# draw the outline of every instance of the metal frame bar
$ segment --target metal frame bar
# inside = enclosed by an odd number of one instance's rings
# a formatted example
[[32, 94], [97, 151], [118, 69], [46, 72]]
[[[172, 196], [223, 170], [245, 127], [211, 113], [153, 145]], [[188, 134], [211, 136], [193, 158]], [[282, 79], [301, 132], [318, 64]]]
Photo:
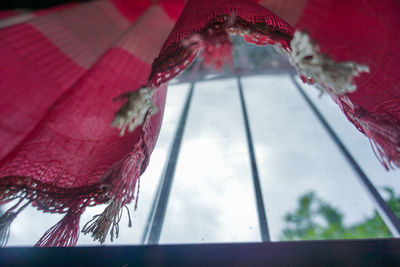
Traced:
[[224, 79], [235, 78], [239, 76], [242, 77], [248, 76], [267, 75], [287, 75], [287, 72], [292, 70], [292, 66], [282, 66], [284, 67], [280, 67], [272, 69], [259, 71], [237, 71], [233, 73], [225, 73], [219, 74], [215, 77], [205, 78], [206, 75], [211, 74], [215, 74], [213, 73], [200, 73], [200, 79], [194, 75], [189, 75], [189, 77], [184, 77], [186, 78], [173, 80], [169, 83], [169, 85], [173, 85], [190, 82], [190, 83], [199, 81], [208, 81]]
[[[157, 191], [142, 240], [142, 244], [158, 244], [162, 229], [175, 171], [178, 157], [185, 127], [196, 81], [192, 81], [180, 119], [161, 181], [160, 185]], [[400, 237], [400, 221], [393, 212], [384, 200], [348, 150], [321, 113], [304, 91], [303, 89], [295, 79], [295, 74], [292, 72], [286, 72], [301, 95], [348, 162], [357, 175], [361, 183], [366, 191], [372, 199], [375, 207], [394, 237]], [[245, 129], [254, 187], [257, 209], [258, 219], [262, 241], [266, 242], [270, 241], [270, 237], [264, 203], [256, 161], [254, 146], [251, 131], [246, 104], [241, 81], [241, 76], [236, 75], [227, 77], [216, 77], [211, 79], [235, 78], [236, 76], [240, 100]]]
[[172, 185], [177, 162], [185, 128], [189, 110], [193, 94], [195, 83], [193, 82], [189, 90], [185, 103], [174, 138], [164, 172], [161, 180], [162, 182], [159, 188], [153, 204], [152, 210], [142, 239], [142, 243], [145, 243], [147, 238], [147, 244], [158, 244], [160, 238], [170, 193]]
[[384, 221], [387, 226], [394, 237], [399, 238], [400, 236], [400, 221], [376, 189], [348, 150], [319, 111], [310, 99], [296, 80], [295, 76], [292, 72], [290, 75], [291, 79], [301, 95], [310, 108], [316, 116], [319, 121], [337, 146], [352, 168], [357, 175], [361, 183], [366, 191], [372, 199], [376, 209]]
[[249, 156], [250, 160], [254, 187], [257, 207], [258, 220], [259, 224], [261, 237], [263, 242], [267, 242], [270, 241], [270, 238], [265, 208], [259, 177], [256, 161], [254, 148], [249, 121], [246, 104], [245, 101], [242, 86], [240, 77], [237, 77], [238, 88], [239, 92], [242, 112], [245, 126], [246, 136], [248, 147]]
[[6, 248], [0, 250], [0, 261], [3, 266], [399, 266], [400, 260], [400, 239], [368, 239], [366, 240], [343, 240], [287, 242], [245, 243], [167, 245], [135, 246], [105, 246], [65, 248]]

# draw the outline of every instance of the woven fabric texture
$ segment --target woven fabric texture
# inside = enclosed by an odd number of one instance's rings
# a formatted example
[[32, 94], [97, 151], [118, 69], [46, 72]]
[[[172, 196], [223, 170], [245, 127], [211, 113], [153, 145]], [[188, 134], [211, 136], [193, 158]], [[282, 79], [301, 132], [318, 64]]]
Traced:
[[[16, 199], [22, 200], [0, 217], [0, 238], [7, 233], [6, 226], [28, 203], [46, 212], [66, 213], [65, 217], [39, 240], [37, 246], [74, 246], [79, 236], [79, 217], [87, 206], [108, 203], [106, 210], [83, 229], [101, 243], [109, 232], [115, 236], [120, 210], [135, 197], [139, 177], [146, 169], [160, 129], [168, 81], [180, 73], [191, 64], [195, 57], [201, 54], [206, 64], [219, 68], [232, 60], [230, 34], [242, 36], [246, 41], [258, 45], [277, 45], [290, 54], [292, 40], [295, 30], [306, 31], [322, 52], [336, 62], [349, 61], [367, 65], [371, 71], [354, 78], [357, 91], [331, 96], [352, 123], [370, 139], [378, 156], [386, 168], [400, 166], [400, 53], [397, 48], [400, 42], [397, 32], [400, 27], [400, 3], [394, 0], [348, 1], [314, 0], [290, 1], [264, 0], [260, 1], [232, 0], [190, 0], [185, 4], [183, 0], [146, 1], [142, 0], [102, 0], [81, 4], [70, 4], [32, 13], [0, 12], [0, 92], [0, 205]], [[152, 99], [158, 111], [139, 127], [121, 137], [110, 125], [122, 103], [112, 100], [121, 94], [130, 91], [138, 92], [143, 86], [153, 90]]]

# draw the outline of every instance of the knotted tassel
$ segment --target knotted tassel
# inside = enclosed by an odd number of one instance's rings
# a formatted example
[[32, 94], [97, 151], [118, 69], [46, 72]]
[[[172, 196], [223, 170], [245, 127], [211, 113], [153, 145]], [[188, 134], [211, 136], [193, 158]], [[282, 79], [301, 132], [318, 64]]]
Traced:
[[107, 236], [110, 231], [110, 237], [111, 241], [112, 241], [119, 236], [119, 223], [122, 216], [123, 206], [127, 208], [128, 212], [129, 222], [128, 227], [131, 227], [132, 224], [129, 211], [125, 204], [121, 206], [121, 202], [118, 202], [111, 200], [109, 204], [106, 208], [102, 214], [95, 215], [88, 223], [86, 223], [82, 230], [83, 233], [86, 234], [90, 233], [95, 242], [97, 239], [100, 243], [104, 243]]
[[56, 246], [61, 247], [68, 247], [75, 246], [78, 240], [79, 234], [79, 223], [81, 214], [84, 210], [84, 205], [83, 207], [79, 207], [75, 209], [71, 207], [69, 210], [62, 220], [61, 220], [55, 225], [45, 232], [45, 233], [35, 245], [35, 247], [52, 247]]
[[20, 208], [15, 212], [13, 210], [17, 208], [23, 200], [24, 199], [20, 199], [17, 203], [3, 214], [0, 218], [0, 247], [5, 247], [7, 244], [9, 238], [10, 232], [10, 228], [12, 223], [17, 216], [24, 208], [30, 204], [30, 200], [26, 203]]
[[153, 115], [158, 111], [157, 106], [153, 103], [152, 96], [155, 89], [150, 89], [145, 87], [141, 87], [136, 91], [126, 92], [114, 99], [114, 101], [126, 99], [127, 101], [119, 110], [115, 115], [114, 119], [111, 125], [121, 130], [120, 136], [123, 136], [127, 128], [129, 132], [131, 132], [144, 123]]
[[354, 82], [354, 78], [365, 72], [366, 74], [370, 71], [368, 66], [349, 61], [341, 62], [336, 62], [327, 55], [321, 53], [318, 45], [313, 42], [307, 32], [296, 31], [292, 40], [291, 41], [291, 50], [289, 53], [289, 59], [292, 65], [294, 66], [304, 82], [311, 84], [315, 84], [319, 89], [326, 92], [331, 95], [340, 95], [353, 92], [358, 88]]
[[[112, 177], [118, 177], [118, 185], [116, 185], [116, 190], [112, 193], [114, 196], [108, 204], [103, 213], [93, 216], [91, 220], [85, 224], [82, 231], [85, 235], [90, 233], [94, 240], [98, 240], [102, 244], [110, 231], [110, 240], [112, 241], [119, 236], [119, 225], [122, 215], [123, 207], [126, 207], [128, 211], [129, 222], [128, 226], [131, 227], [132, 223], [128, 208], [125, 206], [134, 198], [135, 192], [139, 190], [137, 182], [138, 182], [140, 176], [140, 172], [144, 158], [144, 156], [141, 150], [142, 140], [136, 146], [133, 152], [129, 154], [126, 158], [114, 166], [114, 167], [105, 177], [104, 185], [108, 183], [106, 181]], [[116, 180], [115, 178], [110, 180]]]

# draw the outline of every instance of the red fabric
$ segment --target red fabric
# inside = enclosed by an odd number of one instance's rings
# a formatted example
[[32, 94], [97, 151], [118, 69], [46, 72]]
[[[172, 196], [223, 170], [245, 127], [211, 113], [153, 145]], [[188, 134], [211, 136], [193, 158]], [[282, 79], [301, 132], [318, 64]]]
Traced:
[[[110, 2], [101, 1], [74, 7], [68, 10], [41, 16], [45, 23], [36, 20], [4, 28], [0, 31], [1, 63], [5, 72], [0, 72], [1, 78], [0, 130], [2, 155], [0, 169], [0, 198], [3, 202], [18, 197], [27, 199], [39, 209], [49, 212], [68, 212], [65, 218], [42, 238], [38, 244], [42, 246], [57, 245], [74, 245], [78, 234], [79, 216], [86, 206], [113, 201], [123, 205], [131, 201], [134, 196], [137, 180], [146, 167], [161, 125], [166, 87], [161, 85], [153, 97], [159, 111], [147, 124], [120, 138], [117, 130], [110, 127], [113, 116], [121, 103], [111, 101], [122, 92], [134, 90], [144, 83], [150, 72], [150, 63], [157, 54], [174, 23], [160, 5], [149, 6], [136, 22], [130, 24]], [[100, 11], [91, 13], [92, 18], [78, 29], [74, 24], [80, 13], [85, 16], [88, 9]], [[155, 31], [148, 36], [142, 34], [150, 25]], [[70, 32], [87, 31], [89, 33], [71, 36]], [[134, 38], [140, 34], [142, 39]], [[99, 20], [106, 25], [99, 25]], [[61, 19], [68, 23], [62, 24]]]
[[344, 1], [326, 0], [298, 0], [294, 6], [291, 0], [261, 0], [260, 3], [288, 21], [298, 30], [304, 30], [308, 32], [312, 39], [317, 42], [322, 52], [328, 55], [337, 62], [346, 61], [351, 61], [369, 66], [371, 72], [362, 74], [354, 79], [358, 89], [354, 92], [333, 98], [351, 122], [370, 139], [378, 157], [386, 168], [400, 166], [400, 63], [400, 54], [399, 50], [400, 38], [397, 32], [400, 27], [400, 1], [386, 0], [382, 1], [376, 0], [363, 1], [349, 0]]
[[[2, 70], [2, 87], [5, 91], [0, 100], [0, 124], [3, 129], [1, 132], [2, 145], [0, 147], [0, 155], [2, 159], [23, 140], [26, 136], [36, 125], [56, 99], [60, 96], [75, 82], [77, 78], [83, 74], [85, 70], [70, 59], [56, 47], [43, 35], [30, 25], [25, 23], [3, 29], [0, 33], [1, 43], [0, 56], [2, 59], [0, 62]], [[25, 79], [18, 79], [23, 76]]]
[[[212, 59], [230, 59], [230, 43], [226, 34], [224, 27], [228, 26], [252, 28], [255, 32], [260, 33], [259, 37], [254, 34], [248, 37], [252, 37], [254, 43], [263, 44], [281, 43], [284, 47], [288, 47], [291, 38], [293, 34], [293, 29], [289, 24], [266, 9], [257, 4], [250, 1], [236, 0], [215, 0], [211, 1], [188, 1], [180, 17], [161, 50], [159, 56], [153, 61], [152, 70], [147, 86], [156, 87], [181, 73], [193, 60], [202, 48], [206, 61]], [[183, 41], [189, 39], [195, 34], [193, 33], [198, 33], [203, 41], [195, 42], [190, 45], [184, 45]], [[232, 25], [227, 25], [232, 16], [234, 20]], [[214, 49], [219, 42], [221, 49]], [[215, 67], [220, 67], [217, 61]], [[264, 39], [267, 35], [268, 39]]]
[[3, 19], [17, 15], [17, 12], [12, 10], [1, 10], [0, 13], [0, 19]]
[[300, 29], [307, 29], [310, 34], [320, 45], [321, 51], [329, 55], [337, 61], [345, 61], [349, 60], [368, 65], [371, 73], [365, 73], [355, 79], [357, 86], [357, 91], [339, 97], [335, 100], [353, 123], [375, 143], [378, 154], [386, 167], [400, 166], [400, 53], [398, 48], [400, 44], [400, 38], [397, 32], [400, 28], [400, 2], [388, 0], [380, 1], [372, 0], [364, 2], [356, 1], [318, 1], [310, 0], [305, 9], [301, 18], [296, 27]]
[[151, 0], [139, 0], [135, 1], [117, 0], [111, 0], [116, 7], [118, 8], [122, 15], [128, 19], [129, 21], [133, 22], [140, 17], [145, 10], [151, 5]]
[[[189, 1], [183, 10], [183, 1], [153, 1], [105, 0], [46, 11], [30, 20], [0, 29], [0, 96], [0, 199], [3, 203], [16, 198], [25, 199], [41, 210], [67, 214], [60, 222], [46, 232], [39, 242], [39, 246], [75, 246], [79, 232], [79, 216], [87, 206], [109, 203], [105, 213], [116, 218], [121, 208], [133, 199], [139, 177], [146, 167], [155, 144], [161, 123], [166, 92], [166, 82], [184, 70], [201, 51], [206, 63], [219, 67], [231, 58], [231, 44], [228, 32], [242, 35], [246, 41], [261, 45], [276, 44], [289, 51], [294, 28], [308, 31], [311, 37], [318, 42], [322, 51], [337, 61], [352, 61], [369, 65], [371, 72], [356, 78], [358, 89], [353, 93], [334, 97], [349, 119], [376, 144], [379, 155], [387, 166], [400, 164], [400, 142], [399, 67], [398, 36], [396, 32], [399, 28], [399, 2], [392, 0], [363, 2], [355, 1], [303, 0], [291, 5], [289, 0], [264, 0], [259, 2], [274, 11], [277, 16], [253, 1], [239, 0], [223, 0]], [[121, 103], [111, 101], [121, 93], [139, 89], [143, 84], [155, 90], [153, 99], [159, 110], [148, 122], [122, 137], [118, 137], [118, 131], [109, 126]], [[92, 223], [85, 229], [102, 242], [102, 237], [95, 236], [98, 232], [114, 230], [108, 217], [100, 223]]]

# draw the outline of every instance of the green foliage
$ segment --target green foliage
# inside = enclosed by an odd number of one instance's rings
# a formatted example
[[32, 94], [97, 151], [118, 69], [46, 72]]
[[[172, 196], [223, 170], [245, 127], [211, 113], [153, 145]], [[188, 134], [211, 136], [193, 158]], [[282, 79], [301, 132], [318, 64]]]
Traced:
[[[299, 198], [298, 207], [296, 211], [286, 214], [285, 218], [286, 226], [283, 231], [281, 236], [281, 240], [296, 240], [341, 239], [377, 238], [392, 237], [389, 231], [377, 212], [372, 216], [359, 223], [349, 226], [344, 226], [343, 221], [344, 215], [340, 210], [336, 209], [321, 199], [313, 192], [309, 192]], [[396, 196], [394, 192], [391, 188], [384, 188], [388, 196], [387, 203], [395, 213], [400, 219], [400, 196]]]

